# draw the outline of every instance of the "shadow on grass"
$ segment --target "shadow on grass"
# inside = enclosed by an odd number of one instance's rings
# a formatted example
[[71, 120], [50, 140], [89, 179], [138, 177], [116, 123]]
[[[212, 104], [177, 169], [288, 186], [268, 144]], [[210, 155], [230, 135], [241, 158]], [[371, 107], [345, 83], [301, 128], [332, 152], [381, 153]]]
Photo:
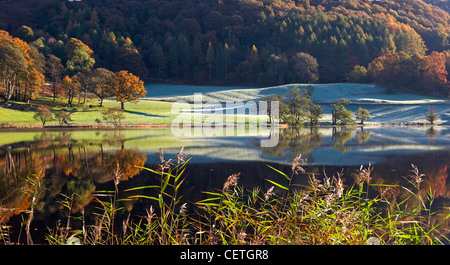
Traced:
[[131, 111], [125, 110], [125, 112], [132, 114], [144, 116], [149, 117], [162, 118], [166, 118], [169, 116], [165, 116], [152, 114], [141, 112], [135, 111]]

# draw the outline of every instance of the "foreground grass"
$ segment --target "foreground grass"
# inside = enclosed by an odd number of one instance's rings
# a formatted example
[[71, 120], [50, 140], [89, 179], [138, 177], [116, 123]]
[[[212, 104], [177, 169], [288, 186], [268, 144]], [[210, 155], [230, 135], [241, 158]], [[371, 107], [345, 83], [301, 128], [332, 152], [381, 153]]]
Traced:
[[[157, 170], [142, 168], [153, 172], [160, 180], [159, 185], [130, 188], [119, 193], [121, 173], [119, 169], [113, 171], [115, 189], [110, 191], [97, 191], [95, 195], [98, 207], [94, 214], [95, 222], [86, 224], [84, 211], [75, 215], [71, 209], [75, 195], [65, 196], [61, 203], [67, 209], [67, 220], [61, 220], [56, 228], [50, 228], [47, 238], [48, 244], [127, 245], [176, 245], [180, 244], [209, 245], [215, 244], [226, 245], [257, 244], [352, 244], [441, 244], [447, 240], [446, 235], [448, 231], [445, 225], [450, 215], [448, 209], [441, 211], [432, 211], [431, 206], [435, 198], [431, 191], [424, 196], [418, 191], [423, 176], [414, 165], [408, 178], [411, 187], [402, 187], [397, 185], [369, 184], [373, 167], [361, 168], [351, 176], [356, 180], [350, 187], [344, 187], [344, 175], [338, 172], [333, 176], [321, 176], [305, 172], [301, 165], [301, 156], [294, 158], [291, 172], [285, 173], [272, 168], [286, 179], [283, 184], [267, 179], [274, 186], [266, 190], [256, 187], [247, 191], [239, 183], [239, 173], [230, 175], [222, 187], [213, 191], [203, 191], [207, 198], [190, 204], [183, 201], [183, 195], [180, 191], [185, 179], [185, 169], [189, 159], [180, 151], [177, 155], [176, 162], [172, 164], [172, 159], [166, 161], [161, 149], [160, 154], [161, 162]], [[118, 212], [123, 210], [128, 200], [148, 200], [151, 204], [142, 216], [130, 216], [120, 219]], [[404, 189], [410, 194], [407, 198], [399, 202], [388, 198], [389, 189]], [[302, 187], [296, 186], [292, 181], [296, 175], [309, 178], [309, 184]], [[39, 183], [35, 181], [33, 185], [31, 200], [39, 196]], [[368, 196], [369, 186], [379, 189], [379, 194]], [[32, 220], [33, 204], [28, 217]], [[3, 238], [10, 238], [3, 234]]]

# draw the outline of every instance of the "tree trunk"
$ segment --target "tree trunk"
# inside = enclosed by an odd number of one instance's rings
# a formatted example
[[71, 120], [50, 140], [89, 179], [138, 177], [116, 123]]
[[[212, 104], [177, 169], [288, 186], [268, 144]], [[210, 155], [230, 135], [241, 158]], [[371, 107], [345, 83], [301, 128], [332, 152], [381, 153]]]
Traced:
[[12, 81], [8, 80], [6, 86], [6, 100], [5, 105], [8, 106], [9, 106], [9, 102], [11, 98], [14, 91], [14, 85]]
[[29, 91], [29, 88], [26, 84], [25, 86], [25, 90], [23, 96], [23, 101], [26, 102]]
[[67, 88], [69, 89], [68, 98], [68, 104], [71, 108], [73, 105], [72, 105], [74, 94], [74, 89], [72, 88]]
[[53, 85], [53, 103], [57, 102], [56, 101], [57, 91], [56, 82], [54, 82]]
[[85, 87], [84, 94], [84, 99], [83, 104], [87, 103], [86, 102], [87, 94], [87, 89], [88, 91], [87, 87]]
[[124, 102], [122, 100], [121, 105], [121, 109], [124, 110]]
[[332, 113], [332, 124], [335, 125], [336, 125], [337, 120], [336, 119], [336, 112], [333, 108]]

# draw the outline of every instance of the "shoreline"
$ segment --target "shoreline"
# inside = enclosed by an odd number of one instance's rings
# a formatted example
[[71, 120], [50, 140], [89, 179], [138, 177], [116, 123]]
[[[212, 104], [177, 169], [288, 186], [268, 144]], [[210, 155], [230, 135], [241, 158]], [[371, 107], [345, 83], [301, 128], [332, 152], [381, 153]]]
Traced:
[[[45, 129], [54, 130], [77, 129], [114, 129], [112, 130], [121, 129], [137, 129], [146, 128], [150, 129], [155, 128], [169, 129], [172, 128], [172, 124], [154, 124], [133, 123], [129, 124], [122, 124], [118, 126], [111, 124], [84, 124], [62, 125], [53, 125], [53, 124], [44, 126], [40, 124], [0, 124], [0, 131], [17, 129], [22, 130]], [[279, 129], [296, 128], [329, 128], [352, 127], [357, 128], [362, 127], [362, 128], [366, 127], [370, 128], [377, 127], [449, 127], [450, 125], [444, 124], [437, 124], [415, 123], [367, 123], [362, 125], [358, 123], [358, 124], [347, 125], [343, 125], [321, 124], [312, 126], [308, 124], [301, 126], [292, 126], [285, 124], [279, 124]], [[195, 125], [191, 125], [191, 128], [198, 127]], [[246, 128], [249, 125], [245, 125]]]

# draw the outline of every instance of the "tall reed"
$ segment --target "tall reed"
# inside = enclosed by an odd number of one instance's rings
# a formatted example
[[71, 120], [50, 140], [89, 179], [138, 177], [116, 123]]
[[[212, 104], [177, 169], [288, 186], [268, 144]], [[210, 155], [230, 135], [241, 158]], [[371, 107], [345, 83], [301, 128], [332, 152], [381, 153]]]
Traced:
[[[268, 165], [273, 170], [282, 176], [282, 181], [266, 180], [272, 186], [267, 189], [256, 187], [245, 189], [240, 183], [240, 179], [246, 177], [239, 172], [229, 175], [223, 186], [213, 190], [203, 192], [206, 198], [194, 203], [188, 203], [181, 192], [186, 176], [186, 166], [190, 159], [180, 150], [175, 159], [166, 160], [162, 148], [158, 153], [160, 163], [156, 169], [141, 167], [157, 176], [159, 185], [140, 186], [120, 191], [120, 166], [114, 172], [114, 191], [95, 191], [96, 205], [94, 223], [86, 223], [84, 211], [77, 215], [70, 215], [75, 194], [71, 196], [63, 196], [61, 203], [67, 211], [65, 226], [62, 221], [56, 228], [50, 230], [47, 239], [49, 244], [140, 245], [140, 244], [163, 245], [192, 244], [200, 245], [221, 244], [225, 245], [248, 244], [363, 244], [371, 243], [384, 244], [441, 244], [447, 241], [445, 224], [450, 216], [448, 209], [439, 212], [432, 209], [435, 197], [431, 189], [426, 195], [420, 194], [420, 185], [424, 177], [416, 166], [412, 165], [411, 174], [405, 177], [411, 187], [371, 183], [373, 166], [360, 168], [352, 174], [355, 181], [345, 181], [343, 171], [337, 172], [332, 176], [309, 173], [302, 167], [303, 161], [300, 155], [294, 158], [290, 172], [286, 173]], [[126, 200], [149, 200], [149, 205], [142, 217], [129, 214], [119, 221], [117, 213], [125, 211], [122, 205]], [[400, 202], [389, 198], [388, 189], [402, 189], [410, 195]], [[301, 187], [295, 184], [294, 178], [307, 178], [307, 185]], [[26, 228], [33, 219], [31, 215]], [[3, 235], [5, 243], [7, 237]]]

